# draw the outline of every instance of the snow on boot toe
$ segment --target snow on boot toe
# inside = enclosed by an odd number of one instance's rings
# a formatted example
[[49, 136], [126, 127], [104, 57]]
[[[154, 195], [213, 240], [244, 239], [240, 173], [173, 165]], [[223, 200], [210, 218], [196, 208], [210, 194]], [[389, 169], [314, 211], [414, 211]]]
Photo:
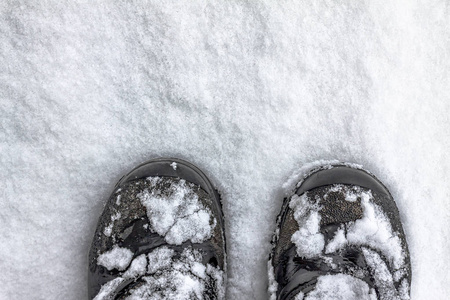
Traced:
[[89, 299], [176, 299], [224, 299], [226, 261], [223, 219], [219, 195], [205, 175], [197, 168], [191, 164], [177, 159], [156, 159], [139, 166], [122, 178], [116, 186], [99, 220], [89, 255]]
[[[403, 300], [408, 299], [411, 280], [410, 258], [397, 207], [388, 190], [372, 175], [366, 171], [345, 165], [322, 167], [312, 171], [298, 184], [295, 192], [285, 200], [277, 221], [278, 227], [273, 239], [273, 247], [268, 264], [270, 284], [269, 291], [272, 299], [362, 299]], [[343, 291], [337, 292], [341, 287]]]

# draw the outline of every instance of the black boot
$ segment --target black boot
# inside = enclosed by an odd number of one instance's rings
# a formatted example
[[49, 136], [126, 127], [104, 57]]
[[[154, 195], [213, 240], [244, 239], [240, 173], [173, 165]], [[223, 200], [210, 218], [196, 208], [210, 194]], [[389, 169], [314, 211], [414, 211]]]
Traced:
[[176, 159], [156, 159], [139, 166], [123, 177], [116, 186], [99, 220], [89, 255], [89, 299], [223, 299], [225, 292], [226, 263], [225, 240], [223, 217], [219, 195], [208, 179], [198, 168], [187, 162]]
[[411, 273], [409, 252], [396, 205], [391, 195], [384, 185], [372, 175], [363, 170], [345, 165], [319, 167], [312, 171], [298, 184], [295, 193], [284, 201], [277, 223], [278, 227], [273, 239], [273, 247], [268, 264], [270, 281], [269, 291], [272, 300], [279, 299], [285, 300], [296, 299], [361, 299], [402, 300], [409, 299]]

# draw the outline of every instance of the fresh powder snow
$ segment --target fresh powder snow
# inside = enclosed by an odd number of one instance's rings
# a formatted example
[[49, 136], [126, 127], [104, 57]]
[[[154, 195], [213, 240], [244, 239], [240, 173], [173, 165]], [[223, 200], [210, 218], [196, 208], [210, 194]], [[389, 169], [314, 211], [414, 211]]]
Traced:
[[447, 300], [450, 290], [450, 200], [450, 137], [450, 63], [449, 16], [448, 1], [327, 1], [225, 1], [214, 4], [208, 1], [111, 1], [79, 3], [63, 0], [38, 1], [0, 0], [0, 191], [1, 283], [0, 299], [86, 299], [88, 254], [98, 219], [107, 200], [121, 176], [139, 164], [156, 157], [177, 157], [191, 161], [206, 173], [220, 191], [224, 209], [228, 256], [227, 299], [267, 299], [267, 261], [276, 218], [283, 199], [294, 188], [302, 174], [325, 161], [343, 161], [360, 164], [375, 175], [388, 187], [397, 203], [411, 252], [412, 270], [411, 300]]

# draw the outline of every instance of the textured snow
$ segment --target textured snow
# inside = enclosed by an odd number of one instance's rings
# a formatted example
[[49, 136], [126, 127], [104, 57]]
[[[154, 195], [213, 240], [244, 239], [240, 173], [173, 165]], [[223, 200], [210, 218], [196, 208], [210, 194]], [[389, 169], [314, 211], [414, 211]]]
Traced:
[[363, 245], [370, 246], [375, 249], [379, 249], [389, 260], [395, 269], [401, 268], [404, 263], [405, 255], [402, 249], [400, 239], [393, 231], [390, 222], [378, 206], [370, 202], [370, 195], [363, 193], [361, 203], [363, 207], [363, 217], [348, 227], [346, 238], [350, 244]]
[[305, 219], [300, 218], [295, 214], [295, 218], [299, 224], [300, 229], [293, 234], [291, 240], [296, 246], [297, 255], [307, 258], [317, 257], [320, 253], [321, 254], [325, 245], [324, 236], [319, 232], [320, 226], [320, 216], [318, 211], [311, 211]]
[[[120, 212], [115, 213], [117, 214], [111, 216], [111, 223], [107, 226], [105, 227], [104, 231], [104, 235], [108, 237], [110, 237], [112, 233], [113, 225], [114, 227], [114, 222], [120, 218], [121, 216]], [[121, 195], [117, 196], [116, 203], [121, 203], [120, 202], [120, 196]], [[118, 205], [120, 204], [116, 204]]]
[[[356, 187], [349, 187], [342, 185], [335, 185], [323, 196], [326, 198], [329, 192], [344, 191], [346, 201], [354, 202], [359, 196], [361, 199], [361, 204], [363, 208], [363, 217], [355, 222], [347, 224], [347, 234], [344, 233], [344, 228], [339, 228], [333, 239], [327, 243], [325, 253], [331, 253], [336, 251], [348, 244], [361, 245], [366, 245], [379, 250], [391, 261], [396, 270], [401, 268], [404, 262], [404, 255], [399, 237], [394, 233], [388, 219], [383, 213], [375, 204], [371, 202], [372, 196], [371, 191], [365, 192]], [[294, 212], [294, 217], [299, 225], [299, 230], [294, 233], [291, 239], [296, 246], [298, 256], [309, 258], [316, 257], [321, 254], [325, 246], [324, 236], [319, 232], [320, 216], [320, 206], [311, 203], [308, 199], [308, 195], [306, 193], [299, 196], [294, 194], [291, 199], [289, 205]]]
[[156, 272], [161, 269], [166, 268], [170, 265], [172, 258], [174, 254], [174, 250], [170, 249], [166, 247], [161, 247], [157, 249], [148, 254], [148, 261], [149, 259], [148, 268], [148, 274], [152, 274]]
[[319, 207], [310, 203], [306, 194], [299, 196], [295, 194], [291, 198], [289, 204], [290, 209], [292, 209], [294, 213], [294, 218], [299, 225], [299, 230], [292, 235], [291, 240], [296, 246], [296, 251], [299, 256], [308, 258], [315, 257], [322, 253], [325, 241], [323, 235], [319, 233], [320, 216], [318, 212]]
[[[333, 239], [327, 243], [325, 253], [332, 253], [348, 244], [359, 245], [365, 245], [381, 251], [389, 260], [395, 269], [400, 269], [404, 263], [405, 255], [402, 248], [400, 239], [396, 233], [394, 233], [391, 225], [388, 219], [380, 208], [370, 200], [374, 197], [370, 191], [365, 192], [354, 188], [349, 188], [342, 185], [336, 185], [331, 188], [325, 197], [332, 191], [344, 191], [347, 201], [355, 201], [359, 196], [361, 199], [361, 203], [363, 210], [363, 217], [354, 222], [346, 225], [347, 234], [344, 233], [344, 228], [339, 228]], [[301, 244], [301, 240], [297, 243]]]
[[343, 228], [339, 228], [335, 234], [335, 235], [332, 240], [331, 240], [327, 243], [325, 253], [331, 253], [335, 252], [340, 249], [344, 247], [348, 242], [347, 238], [346, 238], [344, 229]]
[[304, 298], [304, 293], [303, 292], [299, 292], [295, 297], [295, 299], [293, 300], [303, 300]]
[[[327, 198], [330, 193], [333, 192], [345, 191], [345, 200], [350, 202], [354, 202], [357, 201], [358, 197], [370, 197], [370, 195], [363, 193], [361, 187], [357, 186], [351, 186], [351, 187], [340, 184], [334, 184], [328, 191], [324, 196], [324, 198]], [[357, 166], [356, 169], [360, 169], [363, 167], [361, 166]]]
[[135, 258], [128, 269], [120, 276], [104, 284], [101, 288], [99, 293], [95, 298], [96, 300], [107, 299], [115, 294], [115, 289], [123, 282], [130, 279], [139, 279], [143, 283], [132, 290], [131, 294], [126, 298], [130, 300], [147, 299], [151, 300], [162, 299], [204, 299], [203, 295], [210, 285], [216, 286], [217, 295], [217, 299], [223, 300], [225, 295], [225, 289], [224, 272], [208, 264], [205, 266], [202, 262], [202, 254], [197, 250], [188, 248], [184, 249], [179, 258], [174, 258], [174, 251], [164, 246], [154, 250], [147, 255], [143, 254]]
[[149, 184], [147, 188], [137, 196], [146, 209], [147, 216], [152, 230], [165, 238], [169, 244], [175, 244], [179, 245], [188, 240], [194, 243], [200, 243], [210, 238], [213, 230], [217, 222], [210, 210], [203, 205], [198, 198], [198, 194], [192, 189], [196, 186], [183, 180], [176, 182], [171, 182], [169, 187], [164, 187], [164, 191], [159, 190], [157, 184], [165, 179], [157, 177], [149, 177], [147, 180]]
[[265, 299], [268, 281], [266, 277], [269, 244], [283, 197], [296, 183], [295, 176], [326, 159], [360, 163], [386, 184], [398, 204], [410, 247], [413, 272], [412, 299], [446, 300], [450, 292], [450, 227], [450, 162], [448, 155], [450, 148], [450, 65], [449, 14], [448, 1], [389, 1], [228, 1], [212, 4], [207, 1], [107, 1], [97, 2], [0, 0], [0, 202], [1, 272], [0, 299], [85, 299], [87, 292], [87, 253], [105, 201], [122, 175], [138, 164], [157, 156], [180, 157], [197, 164], [218, 186], [221, 192], [226, 220], [229, 276], [227, 296], [231, 299]]
[[97, 263], [102, 266], [110, 270], [116, 269], [122, 271], [127, 268], [131, 261], [133, 257], [133, 252], [126, 248], [122, 248], [115, 245], [112, 249], [106, 252], [99, 255], [97, 259]]
[[[318, 276], [318, 281], [314, 289], [306, 296], [305, 300], [377, 300], [376, 292], [367, 285], [364, 281], [348, 275], [340, 274], [335, 275]], [[301, 295], [299, 298], [304, 299]]]
[[392, 276], [386, 265], [378, 253], [366, 248], [363, 248], [364, 257], [369, 267], [373, 271], [376, 286], [379, 287], [380, 300], [400, 300], [399, 296], [395, 289], [393, 277]]
[[145, 254], [141, 254], [132, 261], [130, 266], [124, 274], [124, 278], [137, 278], [144, 275], [147, 271], [147, 258]]
[[126, 280], [122, 277], [118, 277], [108, 282], [102, 286], [98, 294], [95, 296], [93, 300], [107, 300], [111, 299], [111, 296], [114, 291]]
[[271, 261], [269, 260], [267, 264], [268, 268], [268, 278], [269, 282], [268, 287], [269, 299], [272, 300], [276, 300], [276, 293], [278, 288], [278, 284], [275, 278], [274, 269]]

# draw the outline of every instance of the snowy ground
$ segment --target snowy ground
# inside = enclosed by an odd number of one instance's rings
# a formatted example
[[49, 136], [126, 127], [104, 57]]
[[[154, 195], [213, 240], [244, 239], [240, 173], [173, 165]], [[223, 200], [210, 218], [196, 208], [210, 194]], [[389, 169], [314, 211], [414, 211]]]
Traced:
[[237, 0], [212, 5], [207, 1], [170, 3], [126, 1], [75, 4], [68, 1], [10, 1], [0, 2], [0, 240], [0, 299], [86, 299], [87, 254], [98, 217], [108, 194], [123, 173], [147, 159], [162, 156], [180, 157], [195, 163], [211, 177], [223, 194], [229, 254], [228, 299], [267, 299], [266, 261], [275, 218], [281, 206], [284, 182], [304, 165], [319, 160], [339, 160], [359, 163], [375, 174], [388, 186], [398, 203], [411, 251], [413, 268], [412, 300], [446, 299], [450, 293], [450, 200], [450, 119], [450, 9], [448, 1], [283, 1], [281, 5], [272, 0], [249, 5]]

